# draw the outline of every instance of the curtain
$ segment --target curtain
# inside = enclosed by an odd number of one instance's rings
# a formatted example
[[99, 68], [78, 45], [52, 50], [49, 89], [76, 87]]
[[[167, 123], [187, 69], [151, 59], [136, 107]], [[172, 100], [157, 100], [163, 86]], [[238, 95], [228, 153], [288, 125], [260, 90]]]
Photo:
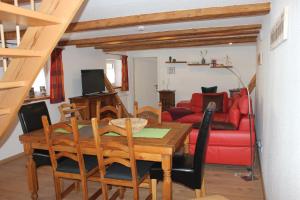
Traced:
[[54, 49], [51, 55], [51, 59], [50, 78], [50, 103], [59, 103], [64, 101], [65, 100], [64, 85], [64, 75], [63, 71], [62, 54], [62, 49], [55, 48], [57, 49]]
[[127, 58], [128, 56], [123, 55], [122, 58], [122, 80], [121, 91], [128, 91], [129, 89], [128, 71], [128, 65]]

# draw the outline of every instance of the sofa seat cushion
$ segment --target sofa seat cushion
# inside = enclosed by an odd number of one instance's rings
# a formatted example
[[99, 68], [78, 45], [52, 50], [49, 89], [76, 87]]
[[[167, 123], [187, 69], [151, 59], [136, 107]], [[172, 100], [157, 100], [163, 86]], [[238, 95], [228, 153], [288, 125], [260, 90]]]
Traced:
[[[211, 130], [209, 136], [208, 145], [211, 146], [234, 146], [236, 147], [249, 146], [249, 131], [231, 130]], [[196, 144], [196, 141], [198, 133], [198, 129], [192, 129], [192, 130], [189, 135], [189, 144]]]
[[[213, 121], [211, 125], [211, 130], [235, 130], [237, 129], [234, 124], [233, 124], [229, 122], [223, 122]], [[200, 128], [201, 122], [197, 122], [195, 123], [194, 124], [193, 122], [192, 127], [196, 129]]]
[[214, 113], [213, 120], [214, 121], [223, 122], [227, 122], [228, 114], [229, 113]]
[[162, 121], [167, 122], [172, 122], [173, 120], [171, 114], [167, 111], [163, 111], [162, 114], [161, 119], [162, 117]]
[[176, 122], [185, 123], [191, 123], [191, 124], [202, 121], [203, 113], [193, 113], [195, 114], [191, 114], [183, 117], [176, 120]]
[[171, 115], [173, 120], [176, 120], [183, 117], [194, 113], [194, 112], [189, 109], [185, 108], [180, 108], [180, 107], [178, 108], [174, 107], [176, 108], [171, 108], [168, 110]]

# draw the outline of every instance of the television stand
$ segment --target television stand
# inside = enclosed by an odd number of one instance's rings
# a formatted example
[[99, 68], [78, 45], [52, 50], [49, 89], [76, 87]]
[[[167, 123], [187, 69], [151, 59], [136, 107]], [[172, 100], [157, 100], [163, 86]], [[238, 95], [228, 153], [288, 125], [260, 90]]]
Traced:
[[84, 109], [81, 111], [80, 112], [84, 120], [89, 120], [94, 117], [96, 117], [96, 107], [97, 101], [101, 101], [101, 105], [104, 106], [110, 105], [115, 106], [117, 103], [115, 96], [118, 93], [116, 92], [112, 93], [106, 92], [102, 92], [104, 93], [96, 94], [81, 96], [73, 97], [69, 98], [70, 102], [71, 103], [75, 103], [77, 107], [78, 106], [84, 106], [88, 109]]

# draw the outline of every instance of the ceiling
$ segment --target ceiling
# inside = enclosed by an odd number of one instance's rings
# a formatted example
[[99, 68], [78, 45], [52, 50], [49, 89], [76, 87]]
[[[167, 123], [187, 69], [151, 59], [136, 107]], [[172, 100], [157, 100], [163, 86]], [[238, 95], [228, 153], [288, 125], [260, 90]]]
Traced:
[[[269, 1], [263, 0], [182, 0], [178, 1], [172, 0], [125, 0], [119, 1], [113, 0], [109, 1], [105, 0], [87, 0], [72, 22], [85, 21], [117, 17], [151, 13], [155, 13], [169, 11], [192, 9], [211, 7], [217, 7], [234, 5], [245, 4], [264, 3]], [[231, 18], [215, 20], [211, 20], [187, 22], [152, 25], [144, 25], [144, 31], [139, 31], [137, 26], [131, 27], [109, 29], [93, 31], [89, 31], [65, 34], [64, 39], [78, 39], [98, 37], [106, 36], [123, 35], [141, 33], [166, 31], [169, 30], [174, 30], [196, 28], [224, 26], [237, 25], [254, 24], [258, 24], [262, 23], [263, 16], [257, 16], [253, 17], [247, 17]]]

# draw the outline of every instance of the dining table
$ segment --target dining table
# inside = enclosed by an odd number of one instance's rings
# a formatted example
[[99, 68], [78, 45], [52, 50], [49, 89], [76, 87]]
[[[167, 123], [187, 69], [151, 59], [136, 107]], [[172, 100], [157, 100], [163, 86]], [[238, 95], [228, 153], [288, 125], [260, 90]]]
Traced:
[[[171, 178], [172, 160], [174, 153], [183, 147], [187, 137], [192, 128], [190, 124], [186, 124], [173, 122], [163, 122], [160, 123], [148, 125], [144, 128], [149, 128], [147, 132], [148, 135], [144, 135], [134, 134], [133, 136], [135, 156], [137, 160], [142, 160], [160, 162], [162, 163], [163, 175], [164, 177], [162, 187], [162, 196], [164, 200], [172, 200], [172, 182]], [[47, 150], [47, 146], [43, 129], [39, 129], [19, 136], [19, 138], [24, 147], [24, 151], [27, 158], [26, 162], [28, 182], [28, 186], [31, 194], [31, 198], [35, 200], [38, 198], [38, 189], [39, 187], [36, 166], [32, 156], [34, 149], [43, 149]], [[89, 155], [96, 155], [96, 149], [91, 126], [89, 123], [85, 123], [83, 128], [79, 128], [80, 138], [80, 146], [83, 153]], [[120, 142], [125, 141], [124, 137], [116, 136], [108, 136], [110, 135], [104, 137], [102, 142], [105, 142], [114, 140]], [[160, 137], [156, 135], [152, 137], [150, 131], [155, 129], [163, 129], [168, 131], [164, 135]], [[58, 133], [53, 135], [56, 137], [71, 137], [72, 134]], [[103, 155], [108, 156], [113, 153], [110, 151], [106, 151]]]

